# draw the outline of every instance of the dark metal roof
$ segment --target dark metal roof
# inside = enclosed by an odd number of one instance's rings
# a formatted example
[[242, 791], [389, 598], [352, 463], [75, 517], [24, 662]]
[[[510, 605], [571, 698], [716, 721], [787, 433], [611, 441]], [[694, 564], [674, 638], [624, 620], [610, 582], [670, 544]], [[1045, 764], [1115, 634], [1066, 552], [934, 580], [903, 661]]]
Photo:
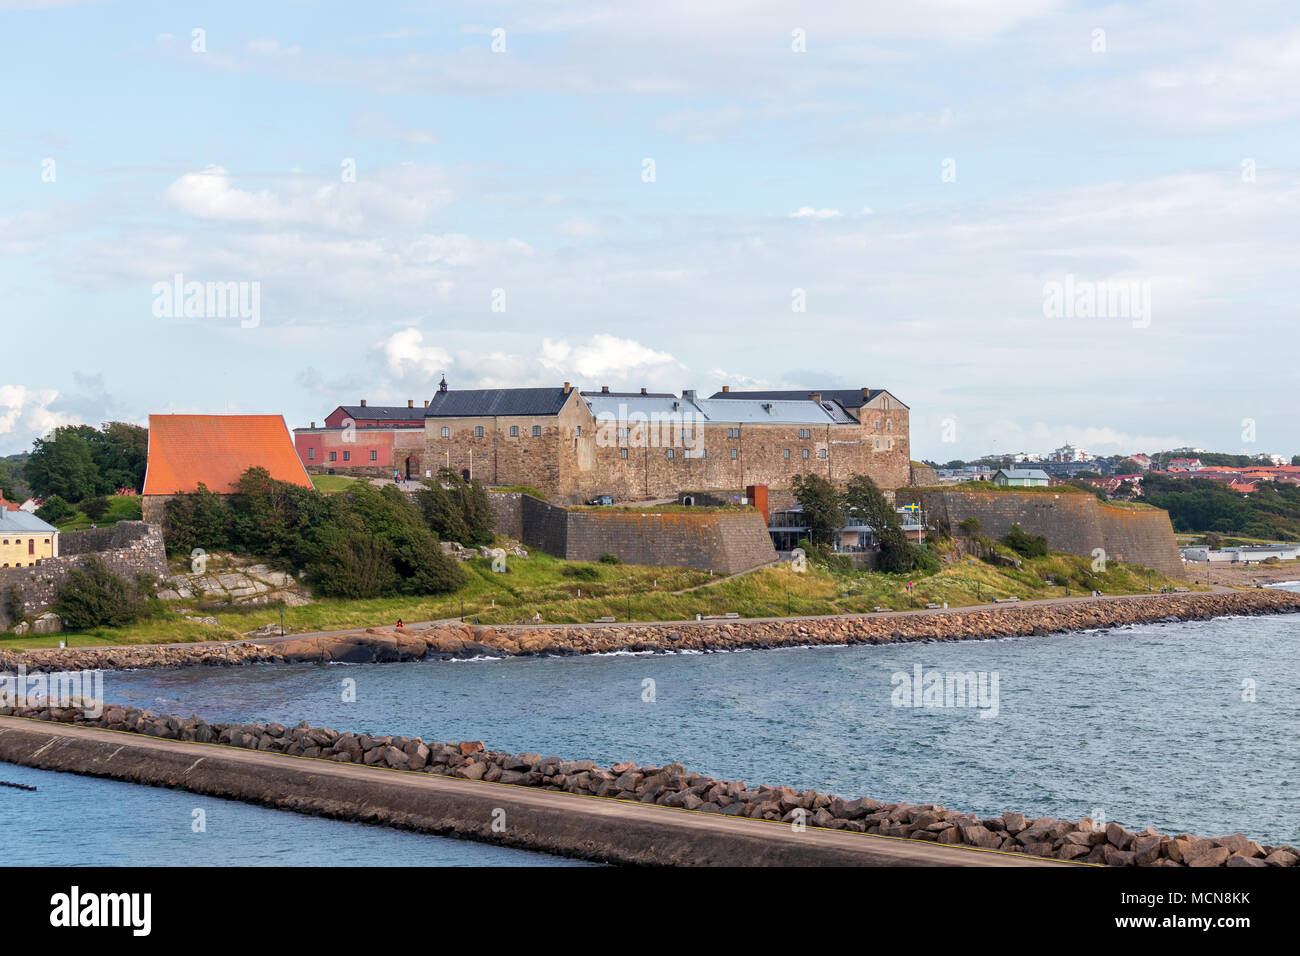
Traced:
[[807, 400], [811, 394], [820, 393], [824, 401], [833, 401], [845, 408], [860, 408], [887, 390], [858, 388], [856, 389], [818, 389], [714, 392], [711, 399], [752, 399], [772, 401], [779, 400]]
[[341, 410], [349, 417], [355, 420], [367, 421], [376, 420], [399, 421], [423, 421], [425, 409], [402, 406], [340, 406]]
[[424, 412], [427, 417], [539, 416], [559, 414], [570, 395], [561, 387], [550, 388], [515, 388], [438, 391]]
[[674, 393], [626, 392], [582, 391], [580, 394], [584, 397], [596, 397], [603, 396], [608, 397], [673, 399], [677, 397]]

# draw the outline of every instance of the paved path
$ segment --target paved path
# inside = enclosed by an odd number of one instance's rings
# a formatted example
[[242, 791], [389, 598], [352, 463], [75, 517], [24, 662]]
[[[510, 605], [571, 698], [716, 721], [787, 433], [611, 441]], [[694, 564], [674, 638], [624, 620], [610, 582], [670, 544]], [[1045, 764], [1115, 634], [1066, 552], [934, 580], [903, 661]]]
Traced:
[[[173, 741], [136, 734], [0, 716], [0, 761], [172, 787], [349, 819], [363, 814], [373, 821], [398, 823], [405, 827], [614, 862], [679, 865], [1072, 866], [1077, 864], [1007, 853], [811, 827], [797, 833], [790, 825], [604, 798], [246, 750], [223, 745]], [[504, 811], [505, 831], [498, 834], [491, 826], [496, 811]]]
[[[956, 615], [1025, 607], [1048, 607], [1123, 601], [1140, 601], [1152, 598], [1175, 598], [1202, 593], [1235, 593], [1238, 589], [1214, 585], [1207, 591], [1189, 592], [1185, 595], [1155, 592], [1124, 595], [1087, 595], [980, 604], [938, 609], [925, 608], [894, 611], [772, 617], [710, 618], [705, 620], [727, 620], [765, 623], [787, 622], [796, 627], [801, 621], [905, 618], [930, 615]], [[307, 632], [295, 632], [277, 635], [214, 641], [198, 641], [172, 645], [159, 643], [132, 645], [78, 645], [75, 649], [82, 650], [100, 646], [119, 648], [197, 647], [229, 645], [245, 642], [267, 645], [304, 638], [363, 634], [367, 627], [350, 628]], [[585, 626], [609, 626], [592, 624], [504, 624], [484, 625], [499, 629], [526, 629], [569, 628]], [[693, 619], [679, 620], [613, 622], [622, 627], [652, 626], [696, 623]], [[443, 624], [457, 624], [462, 619], [453, 617], [440, 620], [404, 623], [405, 629], [413, 630]], [[370, 625], [382, 630], [393, 631], [393, 625]]]

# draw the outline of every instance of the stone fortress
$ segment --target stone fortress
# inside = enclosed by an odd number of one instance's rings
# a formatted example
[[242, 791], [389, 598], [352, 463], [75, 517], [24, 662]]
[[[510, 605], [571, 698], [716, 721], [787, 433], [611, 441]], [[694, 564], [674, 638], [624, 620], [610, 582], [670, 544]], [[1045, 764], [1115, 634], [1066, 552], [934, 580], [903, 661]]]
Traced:
[[789, 487], [796, 474], [817, 473], [840, 485], [856, 474], [870, 475], [884, 490], [908, 485], [910, 473], [909, 408], [886, 390], [873, 388], [736, 392], [726, 387], [706, 399], [690, 389], [680, 393], [581, 391], [566, 382], [562, 387], [453, 390], [444, 379], [436, 395], [422, 406], [339, 406], [325, 418], [324, 426], [295, 430], [295, 446], [308, 472], [419, 479], [446, 467], [490, 486], [534, 486], [556, 503], [575, 504], [607, 494], [617, 502], [672, 498], [682, 490], [742, 492], [749, 485]]

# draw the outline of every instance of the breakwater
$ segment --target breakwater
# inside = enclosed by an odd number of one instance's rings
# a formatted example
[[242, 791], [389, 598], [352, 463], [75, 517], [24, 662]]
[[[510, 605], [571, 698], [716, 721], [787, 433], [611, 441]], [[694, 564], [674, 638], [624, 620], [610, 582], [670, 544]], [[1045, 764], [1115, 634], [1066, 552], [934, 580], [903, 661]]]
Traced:
[[[341, 732], [306, 724], [219, 723], [111, 705], [94, 717], [81, 707], [6, 706], [0, 715], [110, 730], [159, 741], [223, 745], [271, 757], [309, 758], [332, 763], [506, 785], [525, 791], [550, 791], [631, 804], [649, 804], [708, 815], [785, 823], [794, 842], [777, 849], [754, 842], [755, 831], [714, 835], [704, 846], [693, 838], [675, 841], [668, 855], [628, 837], [608, 837], [557, 818], [555, 829], [515, 839], [533, 848], [626, 862], [813, 862], [851, 861], [855, 844], [870, 852], [881, 844], [848, 842], [812, 850], [821, 838], [802, 838], [812, 830], [912, 840], [920, 861], [943, 862], [945, 857], [927, 857], [930, 847], [974, 848], [1006, 855], [993, 862], [1013, 863], [1025, 857], [1113, 866], [1294, 867], [1300, 859], [1295, 847], [1260, 844], [1239, 833], [1217, 838], [1160, 834], [1151, 827], [1137, 833], [1115, 823], [1099, 826], [1087, 817], [1074, 821], [1009, 812], [987, 818], [930, 804], [883, 803], [867, 797], [849, 799], [816, 791], [716, 779], [691, 772], [677, 762], [648, 767], [626, 762], [604, 768], [589, 760], [487, 750], [481, 741], [427, 742], [420, 738]], [[341, 797], [326, 784], [311, 791], [312, 769], [268, 763], [283, 792], [263, 778], [245, 782], [253, 789], [245, 794], [217, 766], [221, 752], [198, 759], [157, 747], [153, 753], [169, 768], [159, 776], [149, 771], [156, 758], [136, 753], [114, 762], [126, 739], [120, 736], [89, 749], [64, 746], [33, 722], [25, 727], [0, 726], [0, 761], [156, 783], [248, 799], [345, 818], [418, 827], [414, 806], [391, 815], [376, 811], [373, 799], [354, 789]], [[509, 830], [492, 828], [493, 811], [509, 800], [510, 789], [460, 791], [433, 830], [493, 840]], [[444, 816], [474, 793], [485, 799], [483, 811], [469, 826]], [[401, 787], [406, 777], [362, 777], [373, 795], [375, 786]], [[199, 785], [190, 775], [207, 762], [200, 775], [217, 773], [220, 778]], [[642, 818], [607, 821], [618, 830]]]
[[29, 671], [141, 668], [297, 662], [368, 663], [454, 657], [593, 654], [623, 651], [646, 652], [716, 651], [819, 645], [881, 644], [914, 641], [940, 641], [1040, 635], [1163, 622], [1205, 620], [1218, 617], [1300, 612], [1300, 593], [1267, 589], [1224, 592], [1197, 592], [1058, 601], [1039, 604], [808, 618], [711, 620], [688, 622], [575, 625], [476, 625], [448, 621], [421, 628], [384, 628], [281, 640], [231, 642], [223, 644], [47, 649], [20, 652], [0, 650], [0, 673], [14, 671], [21, 665]]

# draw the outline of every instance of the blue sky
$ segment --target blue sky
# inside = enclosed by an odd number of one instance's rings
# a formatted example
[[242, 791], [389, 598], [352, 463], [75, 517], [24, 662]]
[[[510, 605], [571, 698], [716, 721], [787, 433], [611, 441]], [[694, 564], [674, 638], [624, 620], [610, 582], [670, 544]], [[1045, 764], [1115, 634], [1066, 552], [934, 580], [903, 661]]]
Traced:
[[[399, 403], [428, 397], [444, 370], [453, 387], [578, 383], [585, 387], [886, 387], [911, 406], [914, 456], [943, 460], [989, 452], [1046, 451], [1069, 440], [1102, 454], [1191, 445], [1241, 452], [1300, 453], [1296, 361], [1300, 18], [1293, 4], [923, 0], [880, 12], [858, 3], [702, 3], [244, 4], [0, 2], [0, 279], [7, 359], [0, 375], [0, 454], [16, 451], [64, 421], [145, 420], [150, 412], [280, 412], [296, 427], [345, 402]], [[258, 284], [258, 321], [155, 316], [153, 287], [179, 274], [187, 281]], [[1150, 316], [1046, 316], [1045, 289], [1071, 275], [1081, 284], [1125, 283], [1150, 290]]]

